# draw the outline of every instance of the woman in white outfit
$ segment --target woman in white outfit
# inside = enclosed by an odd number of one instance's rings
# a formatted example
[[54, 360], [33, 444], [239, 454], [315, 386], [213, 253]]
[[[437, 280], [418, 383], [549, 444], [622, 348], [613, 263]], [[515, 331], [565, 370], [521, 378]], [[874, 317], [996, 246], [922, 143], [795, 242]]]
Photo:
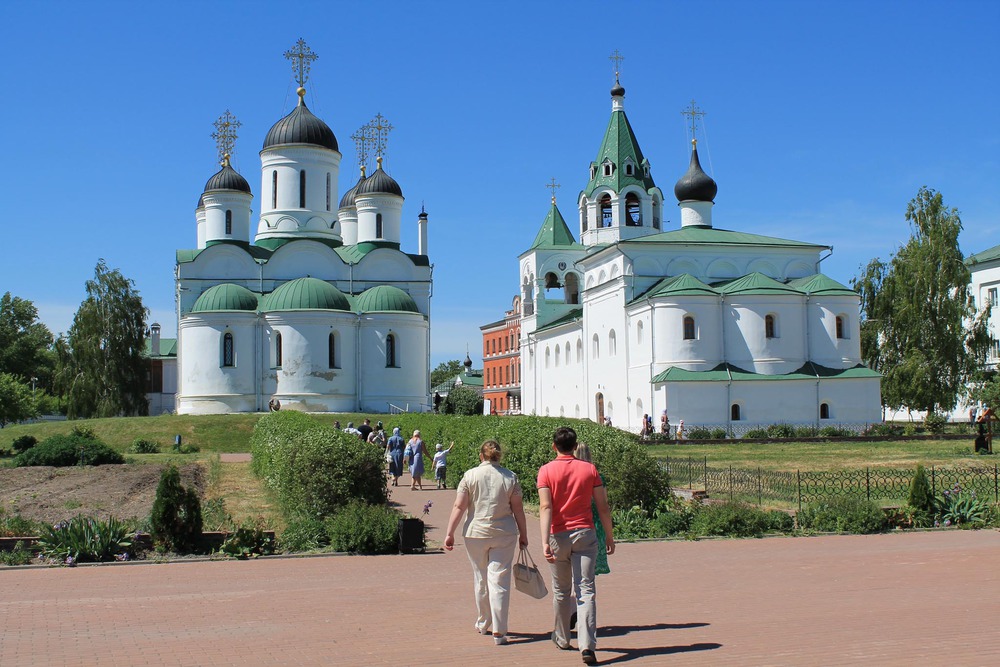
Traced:
[[497, 645], [507, 644], [507, 629], [512, 568], [516, 545], [527, 548], [528, 541], [521, 489], [517, 476], [509, 470], [499, 465], [501, 454], [500, 445], [494, 441], [485, 441], [480, 450], [480, 465], [467, 471], [458, 486], [456, 498], [449, 520], [444, 545], [446, 550], [451, 551], [455, 543], [455, 531], [463, 514], [468, 513], [463, 533], [468, 554], [473, 570], [478, 617], [475, 627], [480, 634], [492, 634]]

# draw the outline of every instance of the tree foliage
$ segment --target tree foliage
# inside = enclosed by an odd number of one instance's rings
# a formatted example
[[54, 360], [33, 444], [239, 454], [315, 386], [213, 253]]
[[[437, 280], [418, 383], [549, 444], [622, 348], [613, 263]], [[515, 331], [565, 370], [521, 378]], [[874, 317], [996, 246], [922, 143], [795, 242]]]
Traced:
[[444, 408], [444, 413], [449, 414], [463, 415], [470, 416], [481, 415], [483, 411], [484, 401], [482, 396], [476, 391], [468, 387], [460, 386], [456, 386], [451, 389], [445, 401]]
[[8, 373], [18, 377], [22, 382], [29, 382], [35, 377], [38, 386], [48, 387], [54, 364], [54, 357], [51, 350], [53, 335], [46, 326], [38, 321], [37, 309], [31, 301], [12, 296], [10, 292], [6, 292], [0, 299], [0, 373]]
[[148, 404], [145, 396], [148, 361], [144, 358], [146, 319], [148, 313], [132, 280], [126, 278], [116, 269], [110, 271], [102, 258], [96, 265], [94, 278], [86, 283], [87, 296], [78, 310], [66, 339], [55, 344], [59, 365], [58, 376], [59, 386], [67, 397], [67, 411], [70, 418], [144, 415], [148, 413]]
[[452, 360], [440, 363], [431, 373], [430, 380], [430, 386], [434, 387], [447, 381], [452, 380], [460, 374], [463, 369], [462, 362], [458, 360]]
[[872, 260], [851, 285], [860, 292], [862, 313], [861, 336], [862, 356], [868, 365], [882, 374], [882, 403], [888, 407], [932, 411], [951, 411], [984, 359], [990, 342], [987, 326], [988, 309], [977, 311], [970, 289], [970, 274], [958, 245], [958, 238], [962, 225], [958, 210], [944, 206], [941, 194], [923, 186], [907, 207], [905, 216], [911, 227], [911, 237], [887, 263], [878, 258]]
[[9, 373], [0, 373], [0, 429], [8, 424], [30, 419], [38, 416], [38, 406], [33, 397], [31, 387]]

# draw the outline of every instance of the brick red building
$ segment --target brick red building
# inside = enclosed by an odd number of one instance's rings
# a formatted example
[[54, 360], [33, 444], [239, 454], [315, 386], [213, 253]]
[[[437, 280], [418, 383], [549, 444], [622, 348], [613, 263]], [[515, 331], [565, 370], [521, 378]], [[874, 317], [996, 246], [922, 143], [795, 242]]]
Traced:
[[483, 334], [483, 398], [490, 402], [490, 411], [499, 414], [520, 414], [521, 406], [520, 326], [521, 312], [521, 296], [515, 296], [510, 310], [506, 311], [503, 319], [480, 327]]

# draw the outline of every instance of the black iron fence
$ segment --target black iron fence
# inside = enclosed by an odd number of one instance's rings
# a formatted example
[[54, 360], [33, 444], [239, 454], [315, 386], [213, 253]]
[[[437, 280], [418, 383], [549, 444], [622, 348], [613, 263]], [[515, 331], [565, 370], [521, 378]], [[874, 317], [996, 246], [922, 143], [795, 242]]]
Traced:
[[[764, 505], [769, 503], [794, 504], [800, 509], [804, 503], [827, 498], [856, 497], [882, 503], [903, 504], [916, 468], [889, 468], [871, 467], [830, 471], [777, 471], [729, 466], [709, 466], [707, 458], [689, 459], [666, 458], [662, 462], [674, 487], [704, 490], [710, 497], [725, 498]], [[957, 484], [966, 490], [974, 490], [978, 496], [992, 498], [994, 502], [1000, 502], [1000, 465], [988, 466], [950, 467], [929, 466], [926, 470], [933, 492], [937, 495]]]

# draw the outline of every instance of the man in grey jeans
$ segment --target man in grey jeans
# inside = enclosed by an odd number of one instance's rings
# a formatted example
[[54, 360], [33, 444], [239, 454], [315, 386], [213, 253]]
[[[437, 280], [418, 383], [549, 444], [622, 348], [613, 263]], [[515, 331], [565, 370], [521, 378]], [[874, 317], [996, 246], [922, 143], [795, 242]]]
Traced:
[[578, 642], [583, 662], [589, 665], [596, 664], [596, 604], [595, 567], [598, 544], [591, 504], [595, 504], [606, 535], [606, 548], [609, 555], [615, 551], [611, 516], [605, 487], [593, 463], [576, 459], [573, 453], [578, 441], [573, 428], [561, 427], [554, 434], [553, 445], [558, 457], [540, 468], [537, 483], [539, 494], [541, 531], [544, 557], [550, 564], [554, 596], [555, 622], [552, 640], [561, 649], [570, 649], [570, 623], [573, 589], [577, 590]]

